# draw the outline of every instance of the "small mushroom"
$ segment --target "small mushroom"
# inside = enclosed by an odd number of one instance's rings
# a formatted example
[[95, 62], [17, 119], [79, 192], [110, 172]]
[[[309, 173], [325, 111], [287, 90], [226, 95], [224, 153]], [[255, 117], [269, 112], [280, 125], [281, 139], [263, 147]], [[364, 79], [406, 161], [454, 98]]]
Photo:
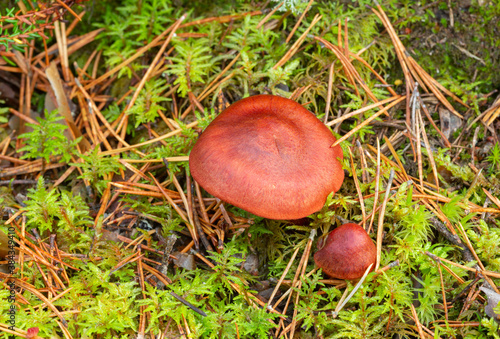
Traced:
[[314, 254], [314, 258], [316, 265], [322, 269], [324, 273], [333, 278], [352, 280], [361, 278], [368, 267], [376, 262], [376, 248], [370, 237], [362, 227], [353, 223], [347, 223], [333, 230], [328, 236], [322, 248]]
[[331, 131], [314, 115], [295, 101], [277, 96], [269, 95], [257, 95], [240, 100], [223, 111], [205, 130], [191, 151], [189, 163], [192, 176], [206, 191], [222, 200], [259, 216], [271, 219], [287, 220], [303, 218], [321, 209], [330, 193], [338, 191], [344, 179], [344, 173], [339, 160], [343, 156], [340, 146], [330, 147], [336, 140]]

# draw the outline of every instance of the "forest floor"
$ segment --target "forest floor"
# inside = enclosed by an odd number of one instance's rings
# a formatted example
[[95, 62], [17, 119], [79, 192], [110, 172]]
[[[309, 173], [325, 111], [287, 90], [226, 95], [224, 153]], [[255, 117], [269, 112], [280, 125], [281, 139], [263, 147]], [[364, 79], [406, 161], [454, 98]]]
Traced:
[[[0, 2], [0, 283], [0, 330], [0, 338], [217, 338], [500, 338], [500, 92], [500, 6], [494, 1], [298, 1], [185, 1], [181, 0]], [[331, 130], [342, 150], [345, 179], [339, 191], [327, 197], [323, 208], [301, 223], [264, 219], [222, 201], [206, 192], [191, 176], [188, 160], [192, 147], [212, 120], [233, 102], [257, 94], [273, 94], [295, 100], [317, 116]], [[377, 258], [372, 271], [353, 281], [329, 278], [316, 265], [312, 257], [330, 231], [347, 222], [363, 227], [376, 246]]]

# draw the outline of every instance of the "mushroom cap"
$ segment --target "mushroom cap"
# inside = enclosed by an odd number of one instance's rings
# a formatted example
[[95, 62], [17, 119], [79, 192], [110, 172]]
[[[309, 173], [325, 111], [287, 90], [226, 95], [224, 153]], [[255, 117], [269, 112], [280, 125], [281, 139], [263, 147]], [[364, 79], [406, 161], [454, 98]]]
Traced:
[[376, 262], [376, 247], [370, 237], [362, 227], [353, 223], [349, 223], [341, 226], [333, 230], [328, 236], [322, 248], [314, 254], [314, 258], [316, 265], [322, 269], [324, 273], [333, 278], [346, 279], [351, 280], [361, 278], [369, 265]]
[[336, 140], [331, 131], [314, 115], [295, 101], [278, 96], [268, 95], [258, 95], [243, 99], [233, 104], [221, 113], [204, 131], [190, 153], [189, 163], [192, 176], [206, 191], [226, 202], [259, 216], [271, 219], [297, 219], [305, 217], [321, 209], [330, 193], [338, 191], [344, 179], [344, 172], [338, 159], [343, 157], [341, 146], [330, 147]]

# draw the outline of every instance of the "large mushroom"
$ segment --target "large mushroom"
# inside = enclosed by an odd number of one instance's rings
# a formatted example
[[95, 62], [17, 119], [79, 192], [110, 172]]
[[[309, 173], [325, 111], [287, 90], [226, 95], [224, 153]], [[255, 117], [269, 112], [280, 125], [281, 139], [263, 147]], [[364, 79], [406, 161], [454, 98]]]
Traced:
[[321, 209], [330, 193], [338, 191], [344, 179], [344, 174], [339, 160], [343, 156], [340, 146], [330, 147], [336, 140], [331, 131], [310, 112], [295, 101], [278, 96], [268, 95], [257, 95], [240, 100], [223, 111], [205, 130], [191, 151], [189, 163], [192, 176], [206, 191], [222, 200], [259, 216], [271, 219], [291, 220], [305, 217]]

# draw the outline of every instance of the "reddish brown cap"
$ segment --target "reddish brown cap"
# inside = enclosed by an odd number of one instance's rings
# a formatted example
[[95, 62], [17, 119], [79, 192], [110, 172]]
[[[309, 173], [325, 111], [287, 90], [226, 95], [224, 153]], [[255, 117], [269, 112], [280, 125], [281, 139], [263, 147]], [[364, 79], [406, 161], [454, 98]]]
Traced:
[[356, 224], [350, 223], [341, 226], [332, 231], [328, 236], [322, 248], [314, 254], [314, 259], [317, 266], [322, 268], [323, 272], [331, 277], [350, 280], [361, 278], [369, 265], [376, 262], [376, 247], [370, 237], [362, 227]]
[[240, 100], [223, 111], [205, 130], [191, 151], [189, 163], [192, 176], [206, 191], [222, 200], [259, 216], [272, 219], [298, 219], [309, 215], [321, 209], [329, 193], [338, 191], [344, 179], [344, 174], [339, 160], [343, 155], [340, 146], [330, 147], [336, 140], [331, 131], [310, 112], [295, 101], [277, 96], [269, 95], [257, 95]]

